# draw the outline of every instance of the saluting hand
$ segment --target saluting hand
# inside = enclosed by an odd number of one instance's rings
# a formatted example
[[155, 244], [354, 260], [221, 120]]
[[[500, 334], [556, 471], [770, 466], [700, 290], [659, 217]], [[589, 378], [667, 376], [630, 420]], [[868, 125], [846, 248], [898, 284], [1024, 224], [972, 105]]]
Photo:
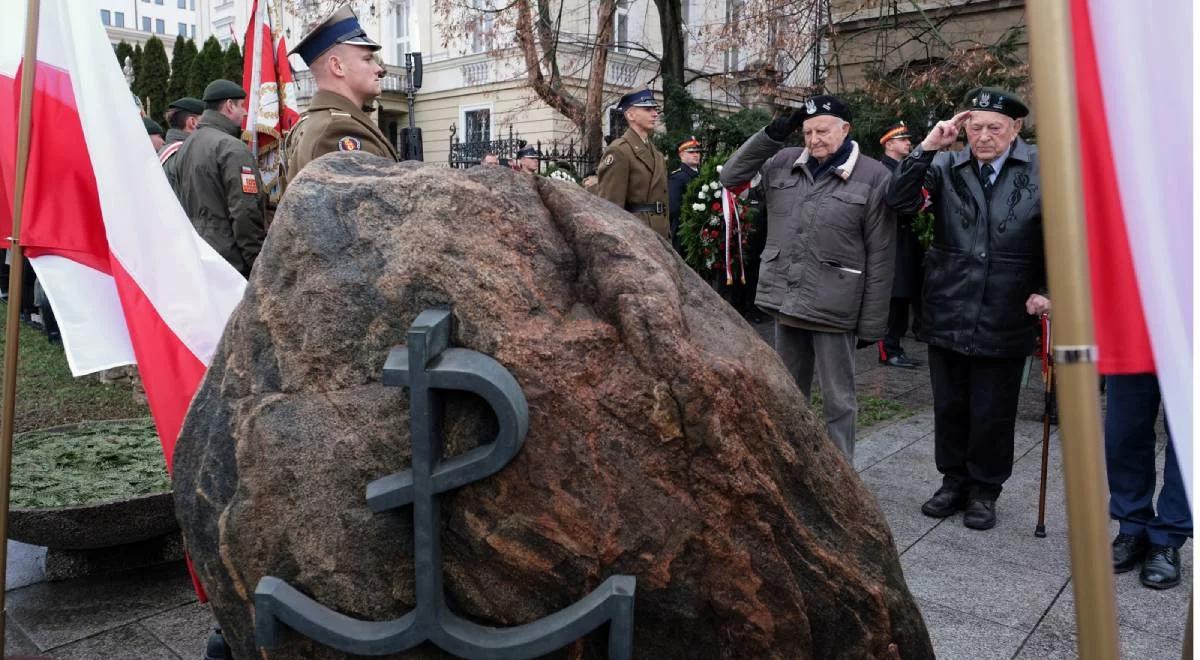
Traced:
[[961, 111], [949, 120], [939, 121], [921, 143], [922, 148], [927, 151], [937, 151], [953, 145], [963, 124], [971, 116], [971, 111]]

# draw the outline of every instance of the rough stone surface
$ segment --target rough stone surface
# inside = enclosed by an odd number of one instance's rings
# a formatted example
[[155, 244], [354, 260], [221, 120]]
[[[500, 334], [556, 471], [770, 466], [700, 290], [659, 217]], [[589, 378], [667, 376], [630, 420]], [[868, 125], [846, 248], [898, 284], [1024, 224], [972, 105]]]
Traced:
[[[492, 355], [513, 373], [529, 400], [530, 431], [522, 451], [501, 473], [444, 496], [442, 505], [447, 601], [455, 611], [488, 625], [507, 626], [531, 621], [575, 602], [612, 573], [637, 576], [635, 655], [642, 658], [928, 658], [933, 654], [921, 615], [904, 582], [890, 533], [872, 495], [826, 437], [773, 351], [648, 229], [624, 212], [570, 184], [489, 168], [455, 171], [408, 163], [392, 164], [361, 154], [339, 154], [316, 160], [294, 181], [280, 206], [242, 304], [235, 313], [185, 423], [175, 454], [176, 509], [192, 559], [237, 658], [260, 657], [252, 638], [252, 593], [260, 577], [273, 574], [346, 615], [377, 620], [396, 618], [414, 606], [410, 510], [373, 515], [363, 505], [366, 483], [409, 466], [407, 396], [379, 383], [384, 359], [422, 309], [453, 304], [456, 327], [452, 343]], [[447, 453], [463, 452], [495, 426], [480, 401], [463, 396], [447, 404]], [[333, 658], [341, 655], [294, 636], [270, 658]], [[605, 657], [603, 635], [593, 635], [574, 647], [573, 657]]]
[[80, 550], [112, 547], [159, 537], [179, 529], [173, 509], [173, 497], [170, 491], [136, 496], [125, 499], [85, 505], [48, 508], [25, 508], [15, 507], [10, 510], [8, 537], [28, 544], [55, 548]]

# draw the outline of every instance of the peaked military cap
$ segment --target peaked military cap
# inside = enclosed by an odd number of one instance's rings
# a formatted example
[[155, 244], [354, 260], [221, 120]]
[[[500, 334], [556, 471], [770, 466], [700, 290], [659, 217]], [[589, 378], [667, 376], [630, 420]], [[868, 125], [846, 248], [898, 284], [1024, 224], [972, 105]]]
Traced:
[[223, 79], [218, 79], [209, 83], [205, 89], [203, 97], [204, 102], [208, 102], [221, 101], [229, 99], [243, 99], [247, 96], [245, 91], [242, 87], [231, 81]]
[[167, 108], [182, 110], [186, 112], [199, 115], [203, 113], [205, 108], [204, 102], [193, 97], [184, 97], [171, 102]]
[[851, 114], [848, 106], [837, 97], [830, 95], [821, 95], [807, 99], [802, 107], [805, 119], [825, 115], [834, 116], [846, 121], [850, 121]]
[[632, 107], [652, 107], [657, 108], [658, 104], [654, 97], [653, 91], [649, 89], [645, 89], [640, 91], [630, 93], [622, 96], [617, 105], [617, 110], [623, 112]]
[[901, 121], [890, 126], [884, 131], [880, 140], [880, 144], [886, 144], [889, 140], [896, 139], [911, 139], [911, 135], [905, 123]]
[[346, 44], [367, 47], [374, 51], [381, 49], [380, 45], [369, 38], [351, 9], [344, 4], [311, 29], [307, 35], [291, 50], [290, 54], [297, 54], [309, 65], [329, 49], [338, 44]]
[[540, 154], [537, 149], [531, 146], [526, 146], [518, 151], [516, 155], [517, 158], [540, 158]]
[[158, 123], [147, 117], [142, 117], [143, 123], [146, 129], [148, 135], [164, 135], [164, 132], [162, 128]]
[[1015, 119], [1023, 118], [1029, 114], [1029, 110], [1022, 100], [1012, 92], [992, 87], [979, 87], [967, 92], [965, 103], [967, 109], [997, 112]]
[[677, 149], [678, 153], [693, 152], [702, 152], [701, 143], [693, 136], [680, 143]]

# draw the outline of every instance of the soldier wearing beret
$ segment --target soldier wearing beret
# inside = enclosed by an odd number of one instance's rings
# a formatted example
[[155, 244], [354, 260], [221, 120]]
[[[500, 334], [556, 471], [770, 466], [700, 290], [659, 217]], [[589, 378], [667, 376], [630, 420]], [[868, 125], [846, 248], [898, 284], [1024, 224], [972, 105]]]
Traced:
[[179, 184], [179, 160], [176, 156], [184, 141], [195, 129], [205, 108], [202, 100], [191, 97], [184, 97], [169, 104], [166, 116], [169, 125], [164, 146], [158, 150], [158, 157], [170, 184], [177, 197], [180, 195]]
[[[857, 143], [850, 139], [850, 109], [837, 97], [825, 95], [808, 99], [802, 107], [778, 118], [743, 144], [725, 164], [720, 176], [722, 185], [733, 188], [753, 181], [766, 206], [769, 217], [765, 247], [762, 253], [755, 303], [775, 318], [775, 348], [804, 396], [809, 399], [815, 369], [823, 393], [824, 417], [830, 438], [850, 461], [853, 457], [857, 408], [854, 372], [854, 352], [857, 340], [876, 342], [885, 332], [893, 274], [895, 222], [884, 201], [890, 174], [881, 163], [862, 154]], [[802, 129], [805, 147], [784, 147], [784, 143], [796, 129]]]
[[702, 151], [700, 142], [694, 137], [690, 137], [678, 145], [677, 150], [680, 160], [680, 168], [670, 173], [668, 180], [668, 190], [670, 221], [670, 233], [672, 245], [679, 254], [683, 256], [683, 248], [678, 233], [682, 204], [682, 196], [687, 187], [698, 174]]
[[157, 152], [164, 144], [164, 132], [162, 128], [159, 124], [148, 117], [142, 117], [143, 123], [151, 140], [152, 144]]
[[343, 5], [316, 26], [291, 52], [300, 55], [310, 69], [318, 89], [312, 98], [305, 114], [289, 133], [285, 147], [287, 154], [286, 180], [290, 181], [313, 159], [333, 151], [363, 151], [394, 160], [399, 160], [393, 146], [364, 110], [381, 92], [380, 80], [385, 72], [375, 54], [382, 47], [369, 38], [350, 9]]
[[629, 125], [623, 136], [613, 141], [604, 152], [597, 170], [598, 179], [597, 194], [632, 213], [666, 239], [670, 236], [668, 209], [667, 174], [665, 157], [651, 144], [649, 137], [653, 131], [660, 111], [652, 93], [649, 89], [624, 95], [618, 103], [618, 110], [623, 112]]
[[[1046, 298], [1038, 150], [1017, 137], [1028, 109], [1013, 92], [992, 88], [977, 88], [966, 94], [965, 110], [938, 124], [895, 170], [886, 199], [898, 214], [915, 214], [924, 203], [923, 186], [928, 192], [935, 221], [933, 242], [926, 255], [919, 338], [927, 342], [935, 413], [935, 463], [943, 477], [942, 486], [921, 508], [927, 516], [945, 518], [964, 508], [963, 525], [983, 531], [996, 525], [995, 503], [1013, 469], [1015, 420], [1024, 362], [1034, 343], [1038, 316], [1049, 311], [1051, 302]], [[958, 152], [945, 151], [965, 127], [968, 147]]]
[[[923, 249], [913, 227], [915, 215], [897, 215], [897, 226], [895, 246], [896, 256], [887, 332], [884, 338], [877, 343], [880, 363], [902, 368], [913, 369], [920, 364], [906, 355], [901, 341], [908, 331], [910, 318], [909, 309], [919, 298], [921, 282], [921, 261], [923, 257]], [[912, 147], [911, 136], [906, 124], [902, 121], [888, 127], [879, 139], [885, 153], [879, 161], [890, 171], [894, 171], [899, 162], [909, 155]]]
[[205, 109], [195, 131], [183, 144], [178, 153], [180, 180], [180, 200], [195, 229], [213, 248], [242, 274], [248, 276], [260, 250], [266, 232], [264, 222], [266, 200], [257, 163], [246, 144], [240, 140], [242, 121], [245, 115], [245, 90], [229, 80], [216, 80], [206, 87], [203, 98]]

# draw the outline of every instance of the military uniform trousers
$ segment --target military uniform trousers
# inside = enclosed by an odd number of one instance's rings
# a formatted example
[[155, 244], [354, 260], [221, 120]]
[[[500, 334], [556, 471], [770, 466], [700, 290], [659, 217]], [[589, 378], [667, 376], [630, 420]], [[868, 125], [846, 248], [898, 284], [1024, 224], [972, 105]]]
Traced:
[[1121, 533], [1147, 537], [1152, 544], [1180, 548], [1192, 534], [1192, 519], [1172, 439], [1168, 436], [1162, 486], [1155, 508], [1156, 471], [1155, 467], [1156, 439], [1155, 424], [1159, 413], [1161, 398], [1158, 381], [1154, 374], [1106, 375], [1107, 401], [1105, 432], [1106, 465], [1110, 492], [1110, 516], [1119, 522]]

